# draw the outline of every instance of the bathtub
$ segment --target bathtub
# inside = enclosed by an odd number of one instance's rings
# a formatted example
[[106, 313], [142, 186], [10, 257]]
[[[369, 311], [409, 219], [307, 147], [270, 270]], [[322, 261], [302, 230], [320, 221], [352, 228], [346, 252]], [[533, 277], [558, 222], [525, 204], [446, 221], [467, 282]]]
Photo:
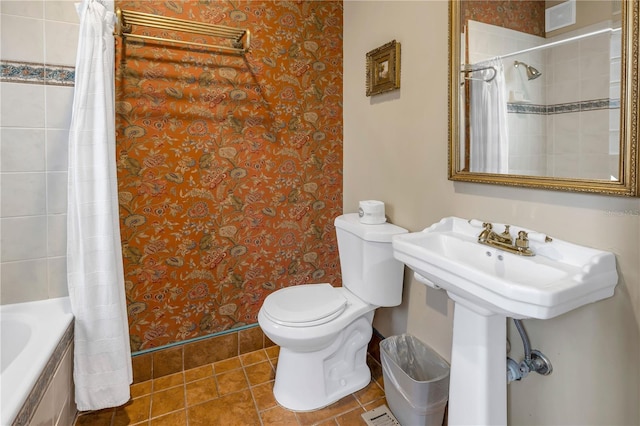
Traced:
[[[62, 359], [72, 358], [70, 347], [73, 336], [73, 318], [68, 297], [31, 302], [5, 305], [0, 306], [0, 362], [1, 366], [0, 379], [0, 425], [25, 424], [29, 423], [37, 412], [39, 416], [51, 417], [50, 413], [44, 413], [38, 409], [41, 399], [49, 404], [48, 398], [52, 400], [59, 399], [56, 389], [51, 390], [55, 374], [60, 368]], [[71, 360], [65, 370], [71, 370]], [[70, 371], [64, 373], [70, 376]]]

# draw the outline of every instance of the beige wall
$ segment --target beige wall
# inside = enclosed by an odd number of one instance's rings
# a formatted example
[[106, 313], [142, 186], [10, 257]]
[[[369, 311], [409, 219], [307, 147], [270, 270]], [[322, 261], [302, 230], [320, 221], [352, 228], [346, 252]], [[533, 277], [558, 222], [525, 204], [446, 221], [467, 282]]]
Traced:
[[[397, 224], [416, 232], [448, 215], [521, 225], [563, 239], [616, 253], [621, 277], [614, 297], [547, 321], [524, 320], [534, 347], [543, 351], [553, 361], [554, 373], [547, 377], [532, 375], [522, 382], [509, 385], [509, 423], [514, 425], [605, 424], [640, 425], [640, 335], [640, 200], [451, 182], [447, 180], [447, 1], [352, 1], [346, 0], [344, 8], [344, 212], [356, 211], [359, 199], [379, 199], [386, 202], [388, 217]], [[450, 356], [453, 308], [446, 295], [417, 283], [407, 273], [403, 305], [396, 308], [378, 310], [374, 325], [385, 336], [405, 332], [414, 334], [446, 357]], [[393, 39], [402, 43], [401, 90], [369, 98], [365, 96], [365, 53]], [[511, 330], [512, 357], [520, 361], [522, 351], [520, 338]]]

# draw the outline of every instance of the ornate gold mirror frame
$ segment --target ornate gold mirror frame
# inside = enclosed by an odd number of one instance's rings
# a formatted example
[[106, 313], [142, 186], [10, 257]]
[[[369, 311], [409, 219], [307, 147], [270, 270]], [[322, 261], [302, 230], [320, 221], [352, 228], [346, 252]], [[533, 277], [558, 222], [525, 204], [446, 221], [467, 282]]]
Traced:
[[461, 47], [460, 0], [451, 0], [449, 4], [449, 179], [455, 181], [482, 183], [555, 190], [626, 196], [639, 196], [640, 192], [638, 188], [640, 120], [639, 113], [640, 94], [639, 89], [640, 0], [622, 0], [622, 37], [620, 119], [620, 179], [616, 181], [564, 178], [502, 174], [480, 173], [461, 170], [460, 127], [459, 115], [461, 110], [460, 97], [461, 79], [465, 77], [465, 73], [461, 73]]

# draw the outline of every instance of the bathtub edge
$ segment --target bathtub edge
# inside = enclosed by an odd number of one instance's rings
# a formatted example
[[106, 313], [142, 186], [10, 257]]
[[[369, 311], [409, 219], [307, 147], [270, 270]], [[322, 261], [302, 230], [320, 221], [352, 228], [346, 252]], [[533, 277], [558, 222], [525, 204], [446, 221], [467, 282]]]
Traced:
[[35, 385], [26, 399], [12, 423], [12, 426], [19, 426], [28, 425], [36, 412], [49, 386], [53, 381], [56, 372], [68, 348], [72, 343], [74, 335], [74, 321], [72, 320], [66, 330], [61, 339], [58, 343], [52, 355], [49, 359], [44, 369], [38, 378]]

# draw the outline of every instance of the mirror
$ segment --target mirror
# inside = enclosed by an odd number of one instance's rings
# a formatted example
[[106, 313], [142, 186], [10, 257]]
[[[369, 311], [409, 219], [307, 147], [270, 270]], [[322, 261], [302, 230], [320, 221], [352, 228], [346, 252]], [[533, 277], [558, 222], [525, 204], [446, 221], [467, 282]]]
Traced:
[[638, 0], [494, 1], [455, 0], [449, 3], [449, 180], [630, 196], [637, 196], [639, 117], [638, 57], [639, 45], [639, 4]]

